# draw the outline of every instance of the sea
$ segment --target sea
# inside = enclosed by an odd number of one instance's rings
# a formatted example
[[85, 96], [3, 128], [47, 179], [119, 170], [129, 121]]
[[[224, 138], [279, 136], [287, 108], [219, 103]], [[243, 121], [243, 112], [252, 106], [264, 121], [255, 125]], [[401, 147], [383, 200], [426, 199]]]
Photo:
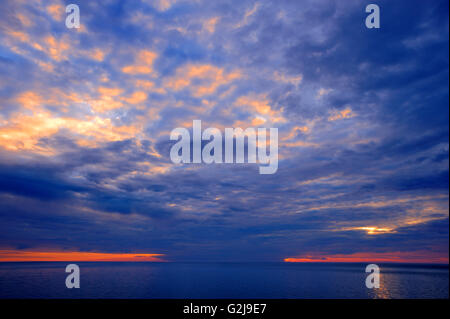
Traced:
[[380, 288], [366, 288], [366, 264], [350, 263], [217, 263], [135, 262], [74, 262], [80, 267], [80, 288], [67, 289], [65, 281], [68, 274], [64, 271], [69, 262], [1, 262], [0, 267], [0, 299], [32, 298], [123, 299], [258, 299], [378, 299], [449, 298], [449, 265], [399, 264], [380, 264]]

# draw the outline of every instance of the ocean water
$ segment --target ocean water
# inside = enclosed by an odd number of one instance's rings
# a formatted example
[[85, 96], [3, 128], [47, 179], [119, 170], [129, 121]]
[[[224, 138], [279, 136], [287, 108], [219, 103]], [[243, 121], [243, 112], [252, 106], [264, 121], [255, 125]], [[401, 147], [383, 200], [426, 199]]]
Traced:
[[137, 263], [79, 262], [81, 289], [67, 289], [65, 285], [66, 274], [64, 269], [68, 263], [52, 262], [33, 263], [0, 263], [0, 298], [160, 298], [275, 298], [279, 299], [294, 298], [354, 298], [358, 299], [375, 298], [449, 298], [449, 267], [432, 265], [379, 265], [381, 270], [381, 287], [377, 289], [368, 289], [365, 285], [365, 264], [346, 264], [262, 263]]

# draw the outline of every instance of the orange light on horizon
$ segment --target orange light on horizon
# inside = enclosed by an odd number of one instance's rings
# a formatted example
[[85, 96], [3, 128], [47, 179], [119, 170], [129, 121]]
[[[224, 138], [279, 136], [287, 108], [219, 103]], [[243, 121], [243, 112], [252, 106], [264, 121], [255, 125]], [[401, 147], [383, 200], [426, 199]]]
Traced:
[[368, 235], [375, 235], [389, 233], [394, 233], [395, 231], [391, 228], [387, 228], [369, 227], [355, 227], [353, 228], [349, 228], [349, 230], [361, 230], [366, 231]]
[[82, 262], [86, 261], [99, 262], [163, 262], [166, 260], [161, 259], [165, 254], [150, 254], [128, 253], [109, 253], [87, 252], [51, 252], [31, 251], [9, 250], [0, 250], [0, 262], [25, 262], [48, 261], [57, 262], [55, 261], [74, 262]]
[[285, 258], [283, 262], [300, 262], [298, 263], [318, 262], [322, 263], [331, 262], [354, 262], [369, 263], [376, 262], [399, 263], [422, 263], [445, 264], [449, 264], [449, 256], [437, 253], [421, 252], [388, 252], [386, 253], [366, 253], [342, 254], [326, 255], [328, 256], [310, 255]]

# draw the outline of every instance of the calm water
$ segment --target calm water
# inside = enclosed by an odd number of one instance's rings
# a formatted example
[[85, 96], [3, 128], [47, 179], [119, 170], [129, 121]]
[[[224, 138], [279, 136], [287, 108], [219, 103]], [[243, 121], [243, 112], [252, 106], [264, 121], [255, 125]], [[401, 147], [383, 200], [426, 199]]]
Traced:
[[448, 298], [449, 276], [449, 266], [399, 265], [381, 265], [381, 288], [372, 290], [365, 288], [365, 264], [299, 264], [277, 263], [77, 263], [81, 270], [81, 289], [66, 289], [65, 284], [65, 266], [69, 263], [0, 263], [0, 298], [284, 298]]

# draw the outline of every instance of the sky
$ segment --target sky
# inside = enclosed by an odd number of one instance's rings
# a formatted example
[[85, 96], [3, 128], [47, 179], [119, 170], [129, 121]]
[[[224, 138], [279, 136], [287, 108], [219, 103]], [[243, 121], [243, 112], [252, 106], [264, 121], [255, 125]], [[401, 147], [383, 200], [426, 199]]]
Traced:
[[[449, 263], [449, 38], [448, 1], [358, 1], [304, 0], [300, 1], [202, 0], [85, 1], [1, 0], [0, 21], [0, 260], [93, 260], [210, 261], [383, 261]], [[279, 128], [279, 170], [273, 175], [261, 175], [257, 164], [174, 164], [170, 158], [170, 132], [179, 126], [191, 129], [193, 120], [201, 120], [203, 128], [250, 127]], [[381, 28], [366, 29], [366, 5], [373, 2], [380, 6]], [[73, 2], [80, 7], [80, 29], [67, 29], [65, 6]]]

